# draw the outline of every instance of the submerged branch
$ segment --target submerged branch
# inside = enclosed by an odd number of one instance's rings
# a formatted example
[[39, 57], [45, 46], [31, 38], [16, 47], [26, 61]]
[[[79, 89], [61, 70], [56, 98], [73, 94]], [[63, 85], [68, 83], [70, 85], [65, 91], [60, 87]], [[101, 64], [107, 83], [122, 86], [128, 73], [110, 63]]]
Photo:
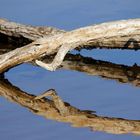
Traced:
[[[11, 84], [6, 80], [2, 79], [0, 82], [0, 95], [10, 101], [18, 104], [28, 109], [37, 115], [43, 116], [47, 119], [49, 119], [61, 122], [70, 123], [75, 127], [86, 127], [91, 129], [92, 130], [102, 131], [115, 134], [120, 134], [129, 133], [136, 134], [140, 134], [140, 120], [132, 120], [117, 118], [105, 117], [96, 115], [91, 113], [91, 111], [84, 111], [72, 106], [69, 104], [62, 101], [58, 95], [57, 98], [53, 98], [53, 100], [48, 100], [50, 99], [35, 96], [25, 92], [16, 87]], [[67, 114], [62, 114], [56, 104], [56, 102], [59, 103], [59, 102], [63, 104], [64, 106], [64, 113], [67, 108]], [[63, 106], [61, 106], [61, 111], [63, 111]]]

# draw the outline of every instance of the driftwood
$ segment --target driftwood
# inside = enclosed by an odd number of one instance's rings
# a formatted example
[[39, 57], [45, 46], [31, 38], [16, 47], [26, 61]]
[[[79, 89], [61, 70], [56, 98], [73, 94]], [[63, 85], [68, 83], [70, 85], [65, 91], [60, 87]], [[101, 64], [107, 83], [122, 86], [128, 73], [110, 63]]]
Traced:
[[[14, 66], [20, 64], [24, 62], [28, 62], [34, 60], [35, 60], [37, 64], [49, 70], [54, 70], [59, 66], [60, 66], [67, 52], [73, 49], [80, 49], [87, 48], [85, 49], [102, 48], [110, 48], [114, 49], [118, 48], [123, 49], [140, 49], [140, 19], [133, 19], [129, 20], [123, 20], [114, 22], [110, 22], [97, 25], [90, 26], [78, 29], [69, 32], [59, 31], [61, 30], [51, 28], [51, 30], [47, 30], [47, 27], [41, 28], [41, 36], [43, 36], [41, 39], [39, 34], [39, 39], [36, 40], [37, 36], [34, 36], [34, 32], [31, 38], [29, 39], [31, 40], [35, 40], [35, 41], [29, 44], [22, 47], [23, 48], [18, 48], [12, 51], [7, 53], [0, 56], [0, 73], [1, 73]], [[9, 30], [8, 35], [20, 34], [21, 36], [28, 37], [28, 36], [32, 31], [33, 33], [35, 28], [31, 26], [32, 29], [30, 33], [29, 27], [30, 29], [30, 26], [25, 26], [11, 22], [6, 21], [1, 19], [0, 24], [0, 33], [2, 33], [6, 34], [6, 30]], [[45, 55], [51, 55], [55, 53], [57, 53], [57, 55], [56, 56], [51, 64], [47, 64], [43, 63], [42, 62], [37, 60], [36, 59]], [[46, 30], [47, 34], [43, 35], [42, 34], [44, 34], [43, 30]], [[22, 29], [23, 34], [19, 33]], [[26, 36], [24, 32], [24, 28], [25, 28], [26, 34]], [[10, 27], [10, 23], [11, 25], [12, 23], [11, 28]], [[21, 30], [20, 26], [22, 26]], [[29, 34], [28, 34], [28, 30], [29, 30]]]
[[65, 31], [61, 30], [51, 27], [46, 26], [44, 27], [37, 27], [29, 25], [25, 25], [9, 21], [5, 19], [0, 19], [0, 33], [10, 37], [12, 38], [13, 37], [18, 37], [16, 38], [21, 39], [25, 38], [28, 39], [29, 42], [37, 40], [37, 39], [45, 36], [57, 34], [62, 33]]
[[[140, 87], [140, 66], [137, 66], [135, 63], [133, 66], [129, 66], [125, 65], [117, 64], [105, 61], [97, 60], [89, 57], [85, 57], [79, 54], [76, 55], [68, 53], [66, 56], [59, 69], [72, 70], [73, 70], [86, 73], [87, 74], [93, 76], [99, 76], [103, 78], [114, 80], [115, 80], [122, 83], [129, 83], [133, 85], [134, 86]], [[41, 57], [40, 60], [41, 61], [45, 63], [49, 63], [53, 61], [54, 56], [43, 56], [45, 57]], [[1, 55], [7, 52], [11, 51], [10, 47], [7, 48], [7, 45], [2, 45], [0, 52]], [[30, 63], [36, 66], [38, 66], [32, 60]]]
[[77, 127], [86, 127], [91, 129], [89, 130], [98, 131], [103, 131], [108, 133], [117, 134], [131, 133], [134, 134], [140, 134], [140, 120], [131, 120], [119, 118], [113, 118], [109, 117], [99, 116], [91, 112], [95, 112], [93, 111], [84, 111], [72, 106], [68, 103], [63, 102], [63, 101], [59, 96], [55, 94], [55, 90], [50, 90], [44, 94], [50, 94], [48, 96], [52, 96], [52, 100], [43, 97], [46, 95], [35, 96], [25, 92], [14, 86], [6, 80], [1, 78], [0, 83], [0, 96], [1, 96], [12, 102], [16, 103], [28, 109], [35, 114], [38, 115], [45, 117], [47, 119], [55, 120], [56, 121], [68, 123], [72, 124], [72, 126]]
[[[93, 76], [99, 76], [103, 78], [114, 80], [115, 80], [121, 83], [129, 83], [133, 85], [133, 86], [140, 87], [140, 67], [135, 64], [133, 66], [129, 66], [125, 65], [117, 64], [105, 61], [97, 60], [89, 57], [85, 57], [79, 54], [76, 55], [68, 53], [66, 56], [59, 69], [72, 70], [73, 70], [86, 73], [87, 74]], [[51, 56], [45, 56], [40, 58], [40, 62], [41, 61], [45, 63], [51, 63], [54, 57], [53, 55]], [[4, 47], [3, 44], [0, 50], [0, 54], [5, 54], [3, 53], [11, 51], [11, 49], [7, 48], [6, 44]], [[30, 63], [36, 66], [38, 66], [32, 60]]]
[[[104, 78], [110, 79], [114, 79], [118, 81], [126, 83], [130, 83], [136, 86], [140, 86], [140, 68], [136, 65], [131, 67], [122, 65], [119, 65], [107, 62], [95, 60], [91, 58], [83, 57], [79, 55], [74, 55], [70, 54], [66, 55], [65, 59], [62, 63], [63, 58], [67, 52], [72, 49], [80, 49], [84, 48], [88, 49], [97, 48], [110, 48], [133, 49], [139, 49], [140, 39], [139, 35], [140, 33], [140, 19], [106, 23], [87, 27], [76, 30], [70, 32], [66, 32], [61, 30], [50, 27], [38, 27], [28, 26], [11, 22], [1, 19], [0, 22], [0, 34], [3, 35], [9, 36], [10, 38], [14, 37], [20, 39], [24, 38], [28, 40], [27, 43], [32, 42], [32, 43], [12, 51], [5, 50], [6, 53], [1, 52], [0, 59], [0, 73], [1, 73], [10, 68], [24, 62], [29, 62], [33, 63], [32, 60], [40, 59], [38, 61], [34, 61], [38, 64], [43, 67], [53, 70], [61, 64], [61, 68], [80, 71], [91, 75], [100, 76]], [[84, 111], [72, 106], [68, 103], [63, 102], [63, 100], [56, 94], [55, 90], [50, 90], [42, 95], [38, 96], [32, 95], [23, 91], [9, 83], [6, 79], [0, 79], [0, 95], [9, 100], [27, 108], [34, 113], [42, 116], [46, 118], [62, 122], [70, 123], [76, 127], [85, 127], [90, 128], [90, 130], [104, 131], [109, 133], [118, 134], [130, 133], [135, 134], [140, 134], [140, 120], [132, 120], [99, 116], [95, 114], [91, 113], [92, 111]], [[55, 66], [50, 68], [46, 67], [46, 63], [50, 63], [54, 57], [50, 55], [57, 53], [58, 59], [54, 58]], [[47, 96], [52, 96], [52, 100], [43, 97]], [[59, 53], [61, 58], [59, 60]], [[58, 62], [56, 61], [61, 60]]]

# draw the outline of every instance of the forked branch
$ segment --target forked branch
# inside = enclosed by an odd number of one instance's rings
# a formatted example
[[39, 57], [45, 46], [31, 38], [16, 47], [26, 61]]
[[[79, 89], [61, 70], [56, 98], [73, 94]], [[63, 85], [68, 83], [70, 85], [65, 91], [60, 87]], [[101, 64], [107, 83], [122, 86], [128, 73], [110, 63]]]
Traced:
[[[110, 48], [114, 49], [118, 48], [123, 49], [140, 49], [140, 19], [132, 19], [130, 20], [124, 20], [112, 22], [104, 23], [97, 25], [90, 26], [78, 29], [68, 32], [63, 32], [56, 34], [55, 34], [38, 39], [32, 43], [21, 48], [16, 49], [10, 52], [0, 56], [0, 73], [4, 72], [7, 69], [19, 64], [37, 59], [43, 55], [50, 55], [59, 52], [59, 55], [56, 55], [56, 57], [52, 64], [44, 64], [43, 68], [44, 66], [45, 68], [50, 70], [54, 70], [60, 65], [63, 60], [64, 57], [69, 50], [75, 49], [79, 49], [87, 48], [85, 49], [102, 48]], [[42, 66], [42, 62], [35, 61], [39, 64], [39, 62]], [[67, 43], [67, 48], [66, 46], [64, 50], [64, 47]], [[62, 47], [61, 49], [59, 48]]]

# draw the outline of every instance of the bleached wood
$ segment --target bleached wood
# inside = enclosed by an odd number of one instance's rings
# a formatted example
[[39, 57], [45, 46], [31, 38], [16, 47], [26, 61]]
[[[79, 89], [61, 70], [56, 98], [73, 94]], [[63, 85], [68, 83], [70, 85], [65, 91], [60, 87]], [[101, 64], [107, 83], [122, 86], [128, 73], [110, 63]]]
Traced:
[[63, 30], [60, 30], [56, 28], [47, 26], [34, 26], [21, 24], [9, 21], [9, 20], [4, 19], [0, 19], [0, 33], [4, 34], [8, 36], [21, 38], [22, 37], [23, 37], [31, 41], [34, 41], [39, 38], [50, 35], [58, 34], [64, 32]]
[[[3, 72], [9, 68], [22, 63], [37, 59], [38, 58], [43, 55], [50, 55], [58, 52], [58, 51], [60, 47], [66, 45], [64, 44], [69, 44], [69, 45], [73, 44], [74, 45], [70, 47], [70, 50], [78, 48], [87, 48], [85, 49], [92, 48], [98, 48], [96, 47], [105, 48], [109, 48], [116, 49], [114, 48], [129, 49], [140, 49], [140, 19], [132, 19], [128, 20], [124, 20], [112, 22], [104, 23], [97, 25], [90, 26], [74, 30], [69, 32], [63, 33], [58, 34], [41, 38], [32, 43], [21, 48], [19, 48], [8, 53], [0, 56], [0, 72]], [[61, 64], [62, 60], [60, 54], [58, 58], [58, 56], [54, 59], [58, 61], [60, 60], [59, 64]], [[66, 51], [63, 51], [62, 55], [65, 56]], [[50, 65], [54, 65], [55, 61], [52, 62], [54, 63]], [[55, 69], [59, 66], [57, 65], [56, 67], [54, 66]]]

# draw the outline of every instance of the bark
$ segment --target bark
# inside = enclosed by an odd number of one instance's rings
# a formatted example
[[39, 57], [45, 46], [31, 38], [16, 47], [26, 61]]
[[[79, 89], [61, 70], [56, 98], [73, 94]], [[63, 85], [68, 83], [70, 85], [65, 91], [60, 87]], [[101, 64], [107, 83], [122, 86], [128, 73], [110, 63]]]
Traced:
[[29, 41], [33, 41], [37, 40], [37, 39], [45, 36], [52, 35], [64, 32], [65, 31], [60, 30], [56, 28], [45, 26], [43, 27], [39, 26], [41, 27], [37, 26], [39, 27], [29, 25], [25, 25], [9, 21], [5, 19], [0, 19], [0, 33], [5, 35], [7, 36], [16, 37], [19, 39], [21, 38], [25, 38], [29, 40]]
[[109, 48], [116, 49], [114, 48], [129, 49], [140, 49], [140, 19], [132, 19], [130, 20], [124, 20], [112, 22], [104, 23], [97, 25], [90, 26], [74, 30], [69, 32], [63, 33], [64, 32], [57, 34], [48, 36], [38, 39], [32, 43], [21, 48], [16, 49], [10, 52], [0, 56], [0, 74], [9, 68], [10, 68], [21, 63], [31, 61], [36, 59], [43, 55], [50, 55], [58, 52], [59, 55], [57, 55], [52, 64], [46, 65], [45, 65], [39, 61], [36, 61], [39, 65], [44, 67], [45, 68], [50, 70], [54, 70], [60, 65], [63, 60], [63, 59], [67, 52], [73, 49], [84, 48], [88, 49], [89, 48]]
[[[45, 117], [47, 119], [55, 120], [56, 121], [68, 123], [72, 124], [72, 126], [77, 127], [83, 127], [90, 128], [90, 130], [97, 131], [103, 131], [108, 133], [117, 134], [131, 133], [134, 134], [140, 134], [140, 120], [131, 120], [119, 118], [115, 118], [100, 116], [90, 113], [93, 111], [84, 111], [72, 106], [68, 103], [63, 102], [61, 98], [58, 96], [52, 100], [50, 100], [46, 98], [38, 98], [38, 96], [32, 95], [23, 91], [16, 87], [10, 84], [7, 80], [2, 80], [1, 78], [0, 83], [0, 95], [10, 101], [18, 104], [28, 109], [35, 114], [38, 115]], [[56, 104], [56, 102], [59, 103], [63, 103], [64, 107], [60, 108], [64, 109], [64, 113], [65, 113], [65, 109], [67, 109], [67, 114], [62, 114], [61, 114], [60, 110]]]

